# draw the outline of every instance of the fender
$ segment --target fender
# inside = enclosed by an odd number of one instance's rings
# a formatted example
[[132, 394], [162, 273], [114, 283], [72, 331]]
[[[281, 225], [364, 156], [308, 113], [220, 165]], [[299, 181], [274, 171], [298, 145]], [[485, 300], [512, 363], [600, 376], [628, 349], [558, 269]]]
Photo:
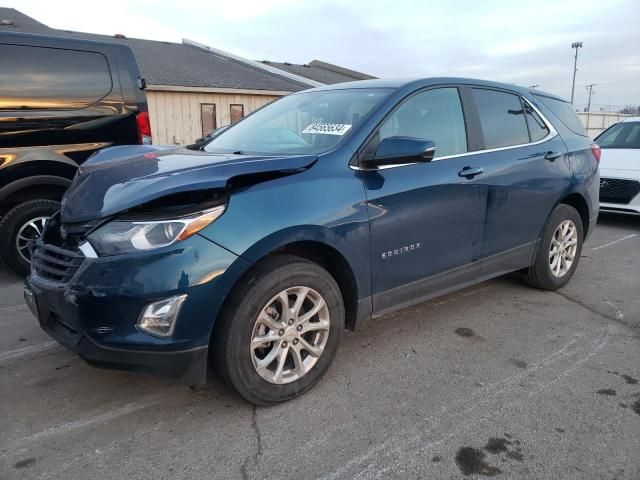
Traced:
[[109, 143], [101, 142], [91, 142], [93, 143], [36, 146], [9, 148], [0, 148], [0, 159], [5, 159], [5, 162], [1, 164], [3, 169], [10, 165], [15, 166], [24, 163], [25, 165], [31, 162], [43, 161], [64, 164], [74, 168], [78, 168], [78, 163], [72, 160], [67, 154], [72, 153], [84, 153], [88, 155], [95, 151], [110, 145]]
[[[371, 280], [370, 260], [364, 261], [358, 260], [356, 250], [363, 251], [353, 247], [361, 242], [346, 241], [333, 229], [315, 225], [304, 225], [291, 227], [273, 233], [255, 243], [239, 256], [244, 259], [252, 265], [271, 253], [290, 244], [307, 241], [318, 243], [336, 251], [341, 255], [350, 269], [355, 279], [357, 298], [361, 300], [371, 295]], [[369, 256], [368, 247], [365, 254]]]
[[30, 187], [53, 186], [58, 186], [67, 189], [71, 183], [71, 180], [63, 177], [48, 175], [37, 175], [33, 176], [27, 177], [16, 180], [1, 188], [0, 189], [0, 204], [15, 193], [19, 191]]
[[[372, 316], [371, 283], [371, 274], [368, 244], [368, 239], [364, 249], [354, 248], [353, 243], [346, 242], [332, 229], [315, 225], [305, 225], [286, 228], [271, 234], [261, 239], [239, 255], [237, 260], [229, 267], [223, 275], [223, 282], [224, 286], [218, 285], [216, 293], [223, 298], [214, 305], [213, 318], [216, 318], [224, 300], [242, 278], [256, 263], [270, 254], [288, 245], [300, 242], [313, 242], [327, 247], [337, 252], [344, 259], [354, 278], [356, 293], [356, 317], [353, 321], [353, 328], [359, 328]], [[358, 259], [356, 250], [367, 257], [364, 261]], [[210, 239], [209, 240], [227, 250], [233, 251]]]

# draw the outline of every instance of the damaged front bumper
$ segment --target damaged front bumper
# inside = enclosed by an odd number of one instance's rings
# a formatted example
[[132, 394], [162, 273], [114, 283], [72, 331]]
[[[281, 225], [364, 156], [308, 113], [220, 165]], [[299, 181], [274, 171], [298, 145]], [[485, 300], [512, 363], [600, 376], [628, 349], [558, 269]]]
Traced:
[[[185, 384], [198, 385], [206, 382], [208, 351], [211, 332], [218, 310], [235, 279], [228, 279], [225, 273], [244, 270], [245, 261], [201, 236], [195, 235], [180, 244], [145, 253], [85, 259], [68, 282], [55, 282], [39, 276], [35, 268], [25, 282], [25, 299], [45, 332], [94, 366], [155, 374], [172, 377]], [[186, 296], [170, 337], [162, 338], [150, 334], [139, 327], [138, 322], [141, 314], [149, 304], [176, 295]]]

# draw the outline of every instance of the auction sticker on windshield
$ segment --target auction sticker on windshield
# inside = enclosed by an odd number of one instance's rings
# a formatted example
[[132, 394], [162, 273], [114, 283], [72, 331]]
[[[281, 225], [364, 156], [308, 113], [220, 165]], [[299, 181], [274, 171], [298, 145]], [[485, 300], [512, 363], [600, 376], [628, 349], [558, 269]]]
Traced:
[[313, 123], [306, 127], [301, 133], [308, 134], [316, 134], [333, 135], [337, 135], [341, 136], [348, 132], [352, 125], [348, 124], [341, 124], [319, 123]]

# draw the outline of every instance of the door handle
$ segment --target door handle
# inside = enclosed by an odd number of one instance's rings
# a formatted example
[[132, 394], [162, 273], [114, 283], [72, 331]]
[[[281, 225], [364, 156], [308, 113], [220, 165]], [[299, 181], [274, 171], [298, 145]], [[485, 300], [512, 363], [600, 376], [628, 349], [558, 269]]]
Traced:
[[552, 162], [559, 158], [561, 155], [562, 154], [558, 152], [548, 151], [545, 155], [545, 159], [550, 161]]
[[475, 167], [465, 166], [463, 169], [458, 172], [458, 176], [470, 179], [474, 178], [475, 176], [483, 173], [484, 169], [480, 167]]

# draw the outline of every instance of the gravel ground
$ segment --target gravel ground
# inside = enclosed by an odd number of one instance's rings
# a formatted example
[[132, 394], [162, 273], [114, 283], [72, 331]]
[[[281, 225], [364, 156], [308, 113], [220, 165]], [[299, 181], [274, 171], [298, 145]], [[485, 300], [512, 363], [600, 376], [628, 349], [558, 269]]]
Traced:
[[577, 273], [569, 285], [556, 293], [532, 290], [513, 274], [372, 321], [362, 331], [347, 334], [338, 357], [329, 373], [312, 391], [297, 400], [271, 408], [253, 408], [214, 380], [196, 392], [163, 379], [92, 368], [48, 338], [23, 304], [21, 280], [0, 270], [0, 433], [0, 478], [102, 479], [143, 478], [316, 478], [320, 479], [419, 478], [457, 479], [491, 477], [511, 479], [640, 479], [640, 218], [605, 216], [585, 247]]

